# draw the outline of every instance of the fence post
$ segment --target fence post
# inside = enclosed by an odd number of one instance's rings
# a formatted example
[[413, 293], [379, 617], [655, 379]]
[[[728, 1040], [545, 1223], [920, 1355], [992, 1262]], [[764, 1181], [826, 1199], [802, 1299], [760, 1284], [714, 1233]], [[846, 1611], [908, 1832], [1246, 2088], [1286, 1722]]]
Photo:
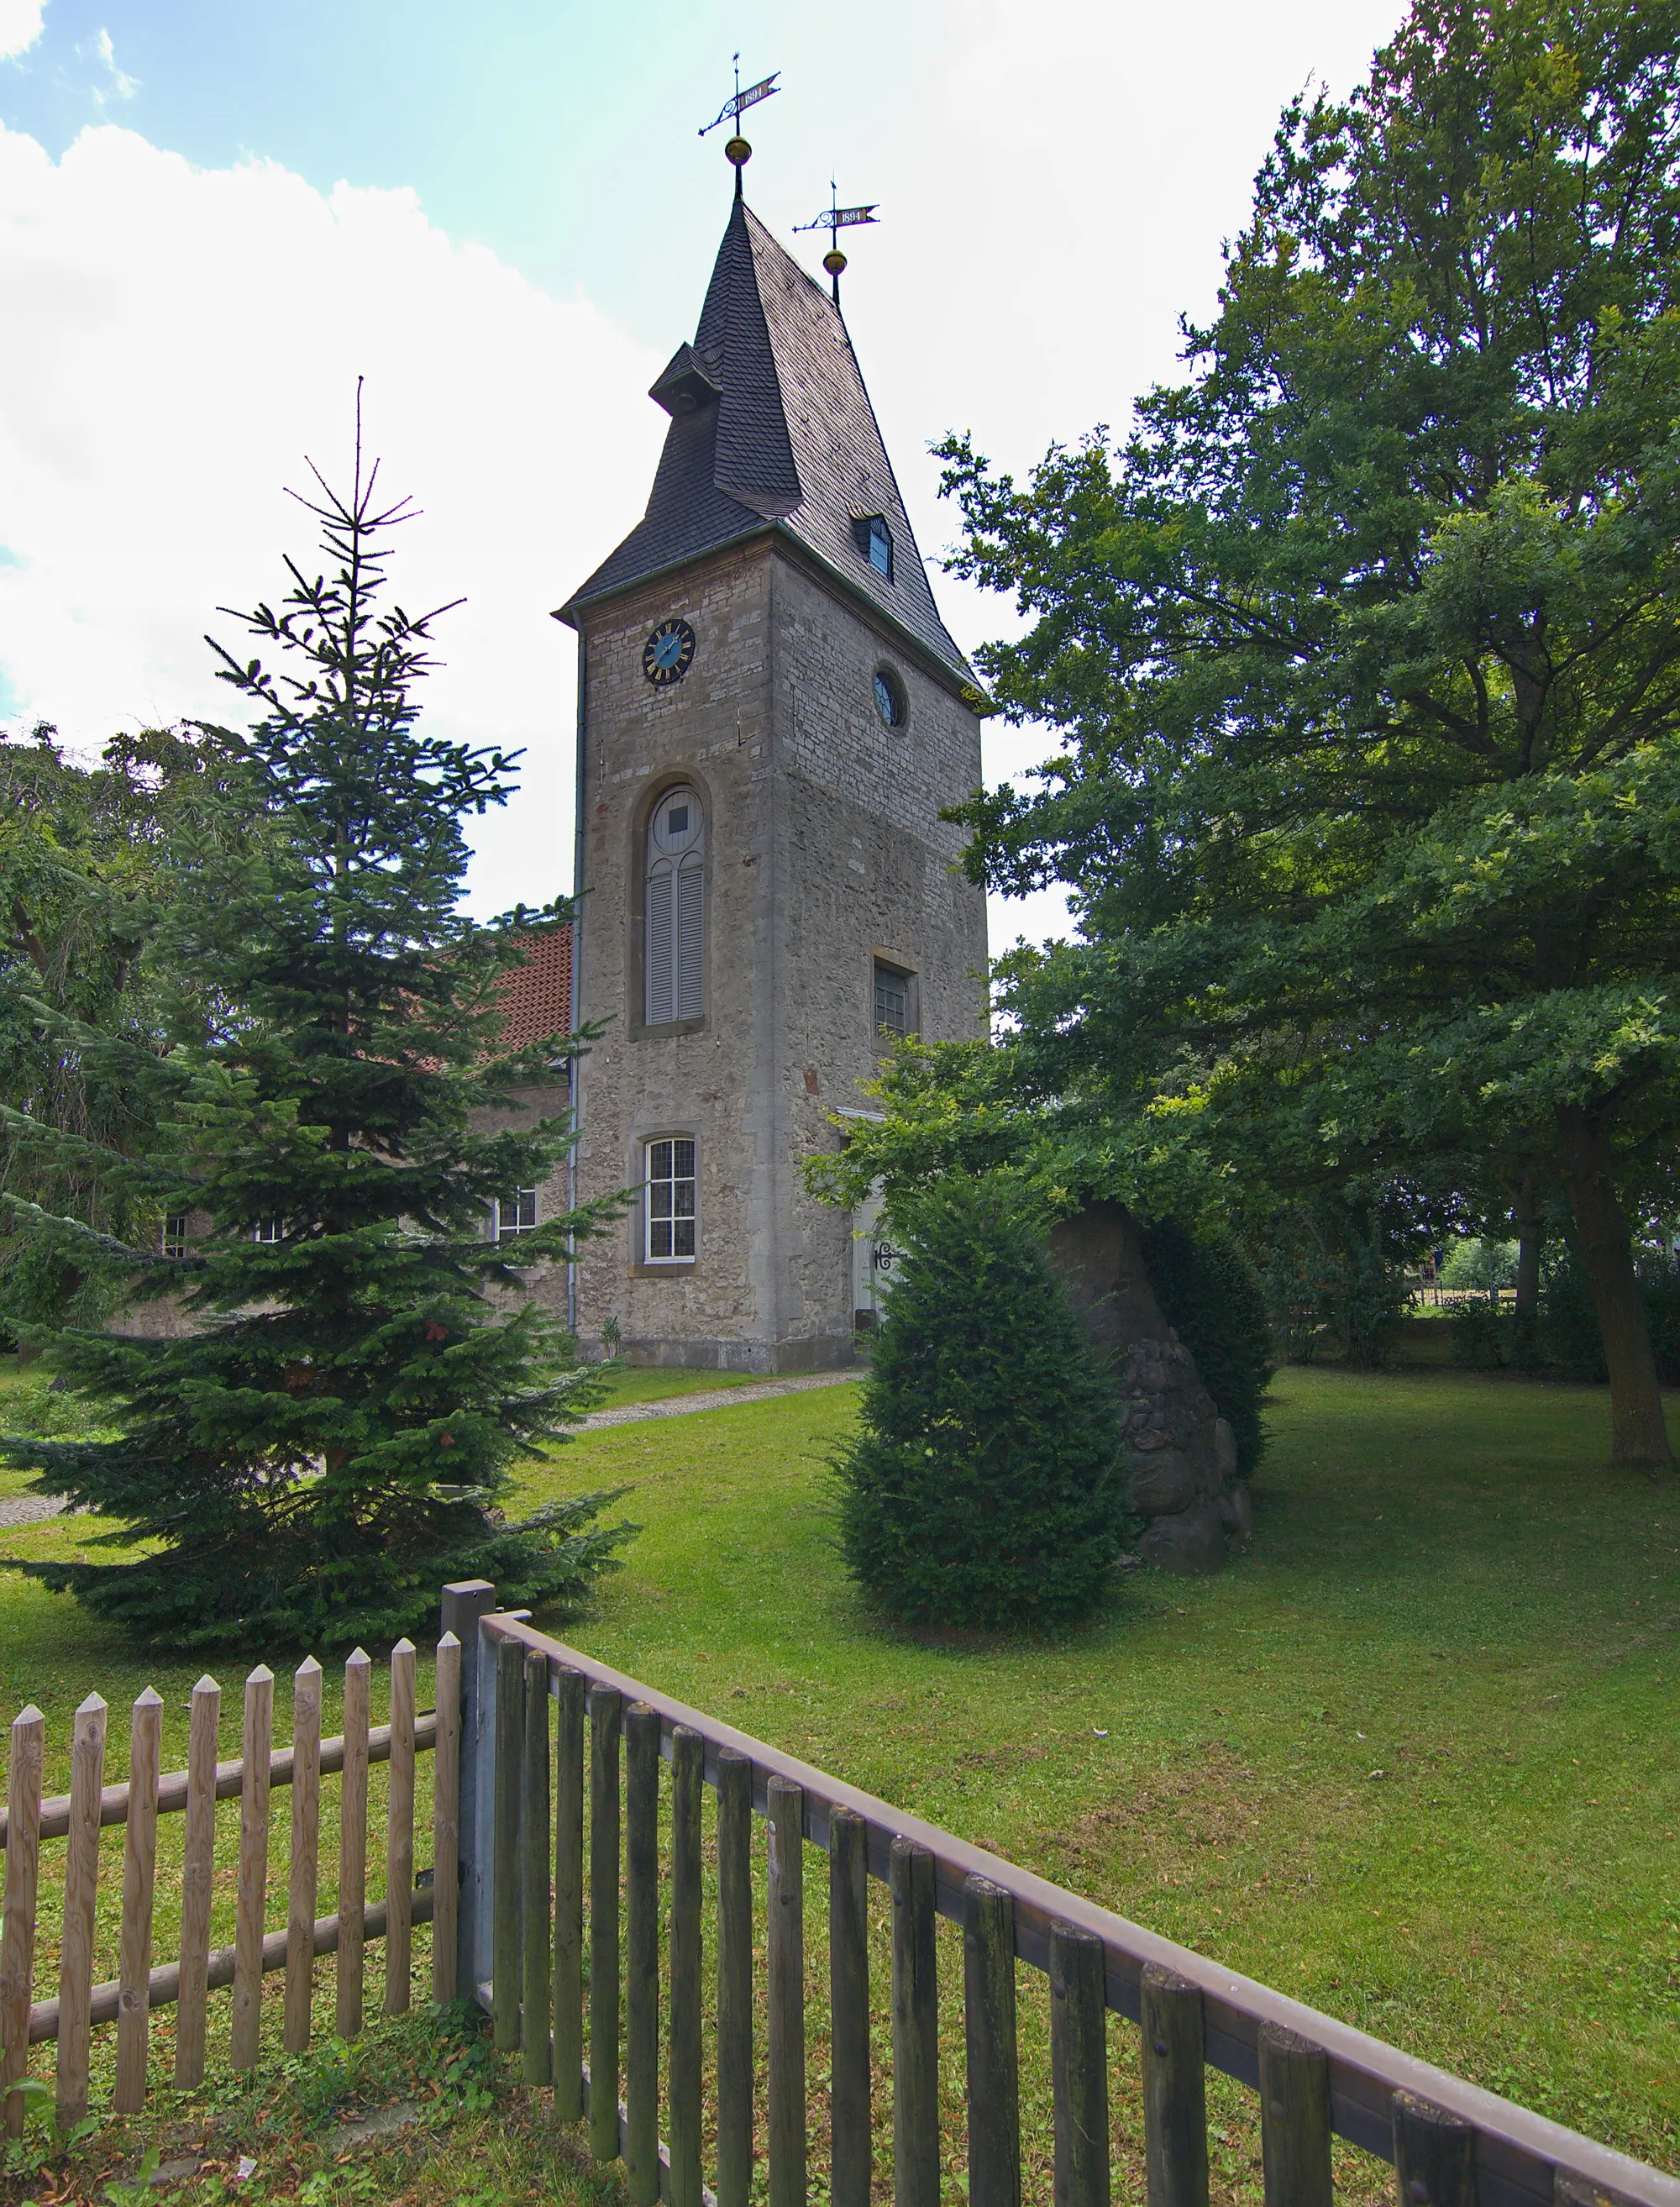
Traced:
[[456, 1997], [476, 1999], [478, 1985], [489, 1973], [489, 1957], [481, 1935], [481, 1921], [488, 1922], [483, 1887], [488, 1872], [489, 1827], [480, 1823], [478, 1778], [481, 1732], [480, 1701], [480, 1618], [495, 1608], [495, 1588], [491, 1582], [479, 1579], [450, 1583], [441, 1589], [441, 1633], [454, 1635], [460, 1648], [461, 1714], [457, 1798], [458, 1825]]

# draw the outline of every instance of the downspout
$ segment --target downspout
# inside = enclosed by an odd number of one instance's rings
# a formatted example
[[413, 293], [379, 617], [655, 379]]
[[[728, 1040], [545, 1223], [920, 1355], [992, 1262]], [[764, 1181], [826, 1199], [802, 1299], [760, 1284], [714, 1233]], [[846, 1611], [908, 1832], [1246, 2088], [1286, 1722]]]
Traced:
[[[580, 626], [578, 636], [577, 677], [573, 912], [570, 1025], [574, 1036], [580, 1023], [585, 809], [585, 741], [586, 640]], [[580, 1110], [581, 1060], [575, 1053], [568, 1057], [568, 1106], [571, 1121], [571, 1136], [567, 1152], [567, 1199], [569, 1210], [575, 1212], [577, 1204], [577, 1141]], [[577, 1332], [577, 1271], [574, 1239], [567, 1265], [567, 1327], [575, 1342]]]

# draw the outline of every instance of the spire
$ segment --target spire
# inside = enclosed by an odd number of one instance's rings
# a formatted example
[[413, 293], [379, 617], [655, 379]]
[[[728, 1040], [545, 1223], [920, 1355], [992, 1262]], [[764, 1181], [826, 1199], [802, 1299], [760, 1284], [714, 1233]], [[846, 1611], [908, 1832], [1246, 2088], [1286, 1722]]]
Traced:
[[644, 519], [561, 609], [562, 618], [651, 577], [757, 535], [778, 532], [820, 563], [849, 593], [869, 601], [966, 690], [975, 691], [975, 678], [941, 620], [855, 355], [837, 306], [771, 235], [743, 199], [733, 202], [692, 342], [680, 346], [649, 392], [672, 418]]

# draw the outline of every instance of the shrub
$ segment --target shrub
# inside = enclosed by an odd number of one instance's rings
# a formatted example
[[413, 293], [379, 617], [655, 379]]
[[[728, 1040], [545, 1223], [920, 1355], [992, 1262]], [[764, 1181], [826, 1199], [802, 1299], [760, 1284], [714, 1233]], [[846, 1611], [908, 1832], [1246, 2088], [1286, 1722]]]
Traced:
[[850, 1573], [886, 1611], [910, 1623], [983, 1626], [1054, 1624], [1079, 1617], [1097, 1601], [1130, 1522], [1125, 1515], [1117, 1414], [1049, 1259], [1039, 1226], [1014, 1183], [995, 1175], [947, 1180], [914, 1199], [900, 1217], [908, 1247], [878, 1335], [855, 1438], [834, 1458], [843, 1550]]
[[1146, 1229], [1143, 1235], [1144, 1261], [1161, 1311], [1194, 1358], [1201, 1378], [1235, 1437], [1240, 1474], [1247, 1477], [1260, 1462], [1266, 1444], [1260, 1408], [1274, 1368], [1271, 1330], [1259, 1277], [1241, 1246], [1228, 1235], [1199, 1241], [1175, 1220], [1165, 1219]]

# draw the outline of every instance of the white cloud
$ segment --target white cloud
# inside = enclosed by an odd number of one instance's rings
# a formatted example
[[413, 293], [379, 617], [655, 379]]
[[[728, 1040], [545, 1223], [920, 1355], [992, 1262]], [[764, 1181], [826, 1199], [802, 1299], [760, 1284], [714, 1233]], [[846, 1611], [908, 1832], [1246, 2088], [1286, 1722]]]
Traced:
[[0, 0], [0, 59], [14, 58], [27, 51], [39, 39], [42, 33], [45, 0]]
[[439, 629], [445, 667], [428, 685], [433, 724], [454, 735], [528, 750], [521, 795], [480, 828], [476, 903], [488, 910], [570, 888], [573, 642], [547, 615], [641, 512], [664, 420], [643, 396], [661, 361], [639, 350], [587, 303], [551, 299], [481, 248], [457, 246], [428, 223], [411, 193], [338, 188], [326, 197], [272, 163], [203, 171], [122, 129], [87, 129], [56, 164], [30, 137], [0, 129], [0, 292], [19, 339], [0, 349], [0, 658], [13, 724], [50, 716], [73, 743], [93, 748], [117, 727], [194, 715], [225, 718], [236, 701], [213, 678], [206, 629], [234, 643], [237, 627], [213, 608], [251, 604], [283, 589], [282, 551], [311, 553], [310, 528], [282, 487], [306, 482], [305, 452], [341, 480], [350, 452], [356, 375], [365, 374], [368, 442], [385, 460], [382, 481], [414, 493], [424, 514], [405, 534], [393, 576], [405, 605], [468, 596]]
[[102, 108], [111, 99], [129, 99], [140, 88], [140, 81], [127, 75], [117, 65], [113, 43], [108, 29], [101, 27], [93, 40], [78, 45], [77, 53], [83, 57], [97, 61], [105, 70], [106, 82], [93, 87], [92, 96], [95, 105]]

